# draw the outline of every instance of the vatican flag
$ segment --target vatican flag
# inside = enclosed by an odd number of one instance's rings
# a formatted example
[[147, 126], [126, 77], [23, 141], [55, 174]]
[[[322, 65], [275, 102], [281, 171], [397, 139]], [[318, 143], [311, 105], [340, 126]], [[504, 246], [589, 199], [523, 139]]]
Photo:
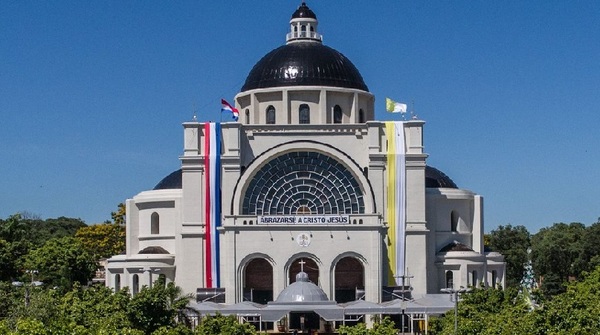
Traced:
[[397, 113], [401, 113], [403, 114], [407, 112], [407, 106], [406, 104], [397, 102], [389, 98], [386, 98], [386, 109], [388, 112]]

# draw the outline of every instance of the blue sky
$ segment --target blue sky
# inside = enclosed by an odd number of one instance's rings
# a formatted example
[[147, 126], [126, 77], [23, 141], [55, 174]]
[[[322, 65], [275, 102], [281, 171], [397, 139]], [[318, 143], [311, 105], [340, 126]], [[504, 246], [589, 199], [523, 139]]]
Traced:
[[[44, 218], [62, 216], [79, 217], [89, 224], [107, 221], [117, 204], [154, 185], [178, 167], [182, 146], [182, 122], [190, 120], [196, 108], [200, 120], [220, 120], [220, 97], [232, 101], [253, 65], [266, 53], [284, 43], [290, 16], [301, 1], [35, 1], [3, 0], [0, 9], [0, 219], [23, 210]], [[377, 120], [393, 119], [384, 109], [385, 96], [414, 104], [415, 113], [425, 121], [425, 150], [430, 156], [427, 163], [444, 171], [460, 186], [485, 196], [486, 232], [504, 224], [525, 225], [532, 233], [555, 222], [595, 223], [600, 214], [600, 19], [600, 1], [388, 1], [309, 1], [308, 6], [316, 12], [325, 43], [346, 55], [359, 69], [376, 100]]]

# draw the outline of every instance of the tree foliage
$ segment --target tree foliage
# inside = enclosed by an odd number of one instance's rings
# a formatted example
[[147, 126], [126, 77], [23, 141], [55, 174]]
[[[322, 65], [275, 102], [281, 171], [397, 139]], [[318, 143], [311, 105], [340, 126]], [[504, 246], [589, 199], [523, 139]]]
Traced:
[[[582, 273], [583, 280], [571, 282], [567, 285], [565, 293], [555, 295], [549, 299], [539, 301], [539, 307], [532, 311], [515, 288], [506, 290], [478, 289], [464, 295], [458, 305], [458, 334], [506, 335], [521, 334], [539, 335], [600, 334], [600, 278], [600, 266], [591, 273]], [[450, 311], [442, 317], [434, 319], [431, 323], [431, 334], [452, 334], [454, 330], [454, 311]]]
[[126, 207], [124, 203], [120, 203], [119, 202], [118, 207], [116, 212], [111, 212], [111, 216], [114, 224], [123, 225], [125, 225], [126, 211]]
[[527, 249], [530, 245], [530, 234], [524, 226], [514, 226], [510, 225], [500, 226], [496, 229], [491, 231], [489, 235], [489, 248], [500, 253], [504, 256], [506, 264], [506, 287], [512, 287], [517, 286], [521, 279], [523, 272], [523, 266], [527, 260]]
[[124, 226], [118, 224], [108, 223], [92, 225], [81, 228], [76, 232], [75, 236], [82, 244], [87, 251], [98, 258], [107, 258], [113, 255], [119, 254], [125, 251], [125, 238], [126, 234]]
[[570, 277], [578, 277], [581, 273], [587, 269], [584, 250], [582, 243], [584, 237], [586, 233], [586, 229], [584, 225], [580, 223], [573, 223], [569, 224], [561, 223], [557, 223], [550, 227], [542, 229], [532, 237], [533, 259], [534, 271], [543, 278], [542, 285], [543, 290], [549, 295], [564, 292], [565, 289], [563, 283], [567, 282]]
[[257, 333], [253, 325], [243, 323], [239, 323], [236, 317], [232, 315], [226, 316], [218, 314], [215, 316], [204, 317], [201, 321], [194, 333], [200, 335], [227, 334], [234, 335], [252, 335]]
[[388, 317], [384, 317], [382, 320], [374, 322], [373, 327], [368, 329], [364, 323], [360, 323], [354, 326], [340, 326], [337, 331], [341, 335], [394, 335], [398, 333], [398, 329], [396, 329], [394, 322]]
[[24, 266], [28, 269], [34, 269], [38, 271], [38, 279], [51, 287], [58, 287], [62, 289], [69, 289], [76, 282], [85, 285], [91, 280], [97, 268], [97, 263], [92, 254], [91, 256], [78, 240], [72, 237], [64, 237], [50, 240], [40, 247], [31, 251], [26, 257]]
[[164, 281], [158, 280], [151, 288], [144, 286], [141, 291], [132, 298], [127, 309], [127, 314], [131, 323], [136, 329], [140, 329], [149, 334], [157, 330], [162, 327], [171, 327], [175, 325], [175, 321], [180, 312], [185, 309], [191, 297], [181, 295], [181, 289], [171, 282], [165, 285]]

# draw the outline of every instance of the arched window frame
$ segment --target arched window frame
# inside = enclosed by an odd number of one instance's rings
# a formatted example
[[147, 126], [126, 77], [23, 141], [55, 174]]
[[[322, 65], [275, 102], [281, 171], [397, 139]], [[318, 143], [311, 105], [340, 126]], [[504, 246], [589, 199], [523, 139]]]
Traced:
[[445, 276], [446, 284], [446, 288], [452, 288], [454, 287], [453, 272], [449, 270], [447, 270]]
[[273, 105], [269, 105], [266, 110], [266, 124], [275, 124], [276, 122], [276, 110], [274, 106]]
[[299, 124], [310, 124], [310, 108], [308, 104], [301, 104], [299, 107]]
[[134, 295], [138, 293], [139, 293], [139, 276], [138, 274], [134, 274], [132, 277], [132, 294]]
[[159, 215], [157, 212], [153, 212], [151, 215], [151, 235], [155, 235], [160, 234], [160, 220]]
[[477, 287], [478, 281], [478, 272], [475, 270], [474, 269], [471, 273], [471, 284], [473, 287]]
[[342, 109], [339, 105], [335, 105], [333, 111], [333, 123], [338, 124], [342, 123], [343, 117], [343, 113]]
[[450, 231], [453, 232], [458, 232], [458, 228], [459, 218], [458, 212], [454, 210], [452, 210], [450, 214]]

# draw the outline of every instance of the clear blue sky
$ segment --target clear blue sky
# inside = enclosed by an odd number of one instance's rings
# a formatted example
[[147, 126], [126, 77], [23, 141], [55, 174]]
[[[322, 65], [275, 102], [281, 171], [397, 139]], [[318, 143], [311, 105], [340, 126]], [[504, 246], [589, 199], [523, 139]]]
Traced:
[[[301, 1], [41, 1], [1, 0], [0, 13], [0, 218], [25, 210], [44, 218], [62, 216], [79, 217], [89, 224], [105, 221], [120, 202], [152, 187], [166, 175], [179, 168], [183, 142], [181, 123], [191, 119], [195, 105], [200, 120], [220, 120], [220, 97], [232, 101], [253, 65], [266, 53], [284, 43], [290, 17]], [[316, 12], [325, 43], [346, 55], [357, 66], [376, 99], [377, 119], [388, 120], [384, 105], [385, 96], [407, 102], [413, 101], [417, 115], [425, 121], [425, 151], [430, 155], [428, 163], [447, 173], [460, 186], [485, 196], [486, 232], [504, 224], [525, 225], [532, 233], [555, 222], [594, 223], [600, 214], [600, 1], [387, 1], [308, 1], [308, 6]]]

